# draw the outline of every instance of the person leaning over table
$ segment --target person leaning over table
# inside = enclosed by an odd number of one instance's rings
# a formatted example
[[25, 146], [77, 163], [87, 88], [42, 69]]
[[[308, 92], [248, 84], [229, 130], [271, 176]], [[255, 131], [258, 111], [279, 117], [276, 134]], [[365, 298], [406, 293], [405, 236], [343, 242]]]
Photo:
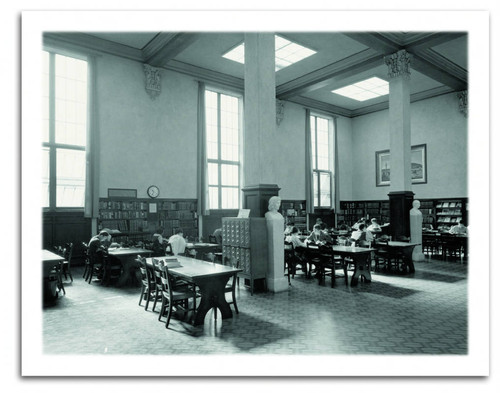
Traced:
[[[108, 248], [111, 243], [111, 235], [106, 231], [102, 230], [96, 235], [91, 238], [88, 244], [88, 255], [92, 264], [102, 264]], [[97, 278], [102, 278], [102, 275]]]
[[457, 225], [452, 226], [449, 231], [450, 234], [457, 234], [464, 235], [468, 235], [468, 228], [462, 223], [462, 219], [458, 219], [457, 224]]
[[222, 228], [218, 228], [213, 232], [213, 236], [214, 236], [218, 245], [222, 244]]
[[168, 243], [171, 245], [172, 251], [174, 255], [183, 254], [184, 254], [186, 246], [186, 241], [183, 236], [183, 231], [180, 227], [174, 235], [173, 235], [168, 239]]
[[363, 217], [362, 216], [351, 228], [354, 230], [358, 230], [360, 225], [363, 224], [364, 224], [366, 228], [367, 224], [367, 220]]
[[320, 244], [333, 243], [333, 240], [325, 231], [321, 230], [321, 225], [316, 223], [313, 227], [313, 232], [307, 237], [306, 242], [311, 242], [315, 244]]
[[153, 243], [152, 245], [153, 257], [160, 256], [164, 256], [165, 254], [165, 248], [164, 241], [167, 240], [163, 238], [163, 227], [162, 229], [161, 227], [157, 229], [153, 235]]
[[367, 231], [369, 231], [373, 233], [378, 233], [382, 232], [381, 226], [379, 225], [377, 220], [376, 218], [372, 218], [371, 221], [371, 225], [368, 226]]
[[356, 245], [360, 245], [367, 244], [364, 242], [372, 242], [373, 240], [373, 236], [371, 232], [366, 230], [366, 226], [363, 222], [361, 225], [360, 223], [358, 230], [354, 231], [351, 235], [351, 241], [354, 241]]

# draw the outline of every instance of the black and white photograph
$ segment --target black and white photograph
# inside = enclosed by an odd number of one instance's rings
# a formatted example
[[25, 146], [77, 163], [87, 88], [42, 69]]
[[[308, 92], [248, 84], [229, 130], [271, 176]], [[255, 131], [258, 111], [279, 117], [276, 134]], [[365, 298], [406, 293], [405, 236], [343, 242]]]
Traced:
[[488, 156], [477, 152], [488, 143], [488, 95], [483, 93], [488, 80], [488, 12], [480, 11], [281, 12], [263, 11], [217, 11], [210, 15], [221, 22], [215, 28], [204, 11], [26, 11], [22, 12], [21, 61], [22, 233], [37, 226], [34, 244], [22, 244], [21, 282], [30, 295], [21, 299], [21, 376], [161, 376], [206, 377], [245, 376], [316, 377], [480, 377], [489, 375], [488, 345], [489, 252], [481, 235], [489, 225], [488, 184]]

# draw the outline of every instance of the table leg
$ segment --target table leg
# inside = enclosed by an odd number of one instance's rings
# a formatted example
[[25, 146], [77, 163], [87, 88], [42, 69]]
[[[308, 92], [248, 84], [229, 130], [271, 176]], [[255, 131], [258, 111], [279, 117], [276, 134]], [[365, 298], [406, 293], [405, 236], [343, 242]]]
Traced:
[[204, 321], [207, 312], [211, 309], [215, 307], [221, 311], [222, 319], [232, 318], [232, 312], [229, 305], [226, 300], [224, 290], [230, 276], [219, 276], [217, 277], [213, 277], [196, 280], [196, 285], [200, 288], [201, 300], [196, 312], [193, 324], [196, 325], [202, 325]]
[[364, 277], [366, 282], [371, 282], [370, 259], [370, 253], [368, 256], [364, 255], [357, 257], [353, 257], [353, 261], [355, 262], [355, 270], [353, 275], [351, 279], [351, 286], [357, 286], [358, 280], [362, 275]]
[[122, 256], [118, 258], [122, 264], [122, 272], [116, 284], [117, 287], [132, 286], [137, 286], [140, 282], [140, 278], [137, 277], [138, 272], [138, 268], [137, 264], [135, 260], [137, 256]]

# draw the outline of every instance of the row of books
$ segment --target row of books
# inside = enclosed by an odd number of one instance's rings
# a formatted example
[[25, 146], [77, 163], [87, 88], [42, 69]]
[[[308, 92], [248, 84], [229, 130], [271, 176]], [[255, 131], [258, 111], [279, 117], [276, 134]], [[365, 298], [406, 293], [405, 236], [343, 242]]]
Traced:
[[104, 230], [104, 228], [109, 229], [117, 229], [121, 231], [127, 232], [128, 230], [127, 220], [118, 220], [108, 221], [104, 220], [102, 221], [101, 222], [101, 226]]
[[172, 201], [164, 201], [159, 203], [159, 209], [162, 210], [183, 210], [196, 211], [198, 205], [194, 202], [176, 201], [178, 202]]
[[459, 209], [446, 209], [448, 210], [444, 210], [437, 213], [438, 217], [440, 215], [461, 215], [461, 210]]
[[148, 228], [148, 221], [146, 220], [130, 220], [130, 232], [139, 232], [146, 231]]
[[101, 219], [129, 219], [146, 218], [147, 216], [147, 212], [145, 211], [125, 211], [118, 210], [114, 211], [101, 211], [100, 214]]
[[148, 206], [148, 203], [143, 201], [105, 201], [100, 200], [99, 203], [99, 209], [104, 210], [147, 210]]
[[160, 210], [160, 219], [191, 219], [195, 218], [195, 213], [191, 211], [187, 210], [169, 210], [164, 212]]
[[442, 202], [444, 203], [440, 203], [435, 207], [438, 208], [461, 208], [462, 206], [461, 202]]

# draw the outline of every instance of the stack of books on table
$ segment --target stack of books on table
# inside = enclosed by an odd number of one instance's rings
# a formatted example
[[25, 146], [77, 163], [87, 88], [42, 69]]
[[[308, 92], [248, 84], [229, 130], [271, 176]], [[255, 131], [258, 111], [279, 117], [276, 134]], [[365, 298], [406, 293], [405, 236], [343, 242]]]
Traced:
[[167, 256], [163, 258], [162, 258], [166, 265], [169, 269], [173, 268], [177, 268], [182, 266], [178, 260], [175, 256]]

